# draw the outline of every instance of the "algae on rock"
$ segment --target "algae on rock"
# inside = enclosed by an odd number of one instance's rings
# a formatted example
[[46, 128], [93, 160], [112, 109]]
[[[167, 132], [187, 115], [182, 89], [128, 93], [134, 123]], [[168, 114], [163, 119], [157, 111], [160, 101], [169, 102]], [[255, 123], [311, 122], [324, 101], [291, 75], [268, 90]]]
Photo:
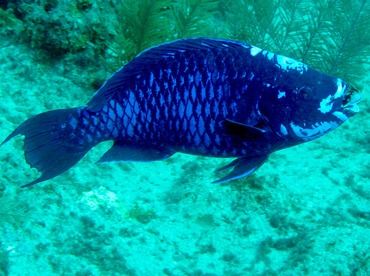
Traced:
[[106, 61], [108, 70], [113, 72], [144, 50], [155, 45], [183, 37], [202, 36], [237, 39], [279, 54], [285, 55], [301, 61], [325, 73], [342, 78], [346, 81], [358, 85], [367, 73], [370, 56], [370, 0], [274, 0], [270, 1], [238, 0], [102, 0], [95, 1], [85, 0], [68, 1], [64, 0], [18, 1], [8, 1], [6, 13], [2, 12], [5, 19], [12, 13], [22, 20], [26, 29], [25, 33], [32, 46], [43, 49], [57, 55], [61, 55], [83, 51], [87, 48], [94, 49], [85, 55], [99, 54]]

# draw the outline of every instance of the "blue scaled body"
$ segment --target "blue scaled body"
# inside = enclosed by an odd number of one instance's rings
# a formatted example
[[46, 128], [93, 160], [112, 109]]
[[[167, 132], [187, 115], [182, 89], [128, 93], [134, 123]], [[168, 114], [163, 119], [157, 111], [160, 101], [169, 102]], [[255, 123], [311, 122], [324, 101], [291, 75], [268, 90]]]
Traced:
[[25, 135], [24, 148], [27, 162], [41, 172], [42, 176], [26, 185], [31, 185], [54, 177], [67, 170], [75, 164], [95, 145], [106, 140], [114, 140], [114, 145], [101, 158], [98, 162], [121, 161], [151, 161], [165, 159], [177, 152], [214, 157], [237, 157], [233, 162], [218, 170], [231, 170], [226, 176], [217, 181], [221, 183], [248, 175], [260, 167], [272, 152], [318, 138], [337, 127], [358, 111], [356, 104], [360, 99], [359, 93], [340, 79], [325, 75], [295, 60], [263, 50], [257, 47], [236, 41], [205, 38], [181, 39], [146, 50], [114, 74], [97, 92], [86, 106], [70, 109], [49, 111], [32, 117], [19, 126], [4, 142], [19, 134]]

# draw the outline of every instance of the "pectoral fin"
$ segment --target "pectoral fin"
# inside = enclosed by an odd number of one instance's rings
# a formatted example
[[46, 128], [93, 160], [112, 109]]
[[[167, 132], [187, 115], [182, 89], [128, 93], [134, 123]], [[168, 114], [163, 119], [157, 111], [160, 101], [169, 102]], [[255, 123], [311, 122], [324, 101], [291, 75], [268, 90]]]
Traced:
[[224, 177], [220, 179], [213, 182], [214, 183], [225, 183], [229, 181], [238, 179], [246, 176], [251, 174], [255, 171], [267, 160], [268, 156], [267, 154], [266, 156], [246, 157], [240, 157], [236, 159], [229, 164], [223, 167], [216, 170], [216, 172], [221, 171], [222, 171], [233, 168], [233, 170], [228, 174]]
[[260, 139], [266, 132], [265, 128], [268, 128], [262, 123], [254, 126], [241, 123], [232, 120], [226, 119], [223, 123], [223, 125], [225, 129], [226, 134], [231, 136], [235, 138], [241, 139], [244, 141], [252, 141], [258, 139]]

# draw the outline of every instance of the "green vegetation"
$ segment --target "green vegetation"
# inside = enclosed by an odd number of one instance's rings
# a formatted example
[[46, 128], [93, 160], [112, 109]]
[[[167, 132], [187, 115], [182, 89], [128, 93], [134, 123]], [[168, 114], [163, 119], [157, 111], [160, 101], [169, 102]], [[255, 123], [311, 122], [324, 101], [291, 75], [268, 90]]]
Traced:
[[8, 10], [4, 11], [1, 7], [0, 9], [0, 34], [3, 35], [13, 35], [13, 37], [20, 34], [24, 29], [22, 22], [18, 19], [15, 16], [11, 11]]
[[224, 20], [228, 26], [229, 37], [251, 43], [265, 49], [297, 59], [327, 74], [340, 77], [350, 82], [358, 82], [367, 74], [365, 65], [370, 63], [370, 33], [366, 30], [370, 29], [370, 2], [365, 0], [312, 0], [308, 1], [294, 0], [256, 1], [230, 1], [225, 2], [224, 9]]
[[115, 32], [115, 36], [113, 41], [109, 48], [115, 55], [114, 63], [118, 61], [120, 67], [121, 65], [129, 61], [146, 48], [161, 43], [170, 37], [170, 32], [168, 28], [167, 19], [169, 16], [169, 12], [170, 0], [158, 1], [143, 0], [139, 1], [131, 0], [126, 1], [112, 1], [112, 7], [108, 16], [113, 16], [114, 20], [113, 24]]
[[84, 0], [68, 1], [42, 0], [40, 1], [9, 1], [8, 10], [0, 12], [0, 19], [13, 21], [12, 12], [24, 22], [26, 38], [33, 47], [44, 49], [56, 56], [84, 51], [90, 47], [94, 51], [86, 51], [86, 55], [101, 55], [105, 61], [109, 71], [113, 72], [129, 61], [144, 49], [168, 41], [184, 37], [199, 36], [207, 36], [236, 39], [250, 43], [273, 52], [285, 55], [304, 62], [321, 71], [331, 75], [340, 77], [350, 82], [359, 83], [366, 74], [365, 66], [369, 64], [370, 48], [370, 2], [365, 0], [281, 0], [265, 1], [243, 0], [160, 0], [156, 1], [144, 0], [102, 0], [96, 1]]
[[45, 50], [54, 56], [59, 56], [68, 53], [76, 53], [84, 50], [90, 46], [94, 48], [96, 52], [104, 51], [105, 45], [102, 41], [106, 41], [109, 34], [105, 25], [101, 23], [97, 13], [92, 8], [92, 1], [85, 0], [71, 1], [43, 0], [38, 1], [16, 1], [8, 4], [8, 11], [13, 11], [16, 16], [23, 21], [25, 30], [23, 39], [31, 44], [32, 47]]
[[218, 9], [222, 1], [218, 0], [178, 0], [180, 1], [174, 1], [173, 8], [173, 15], [175, 19], [174, 23], [175, 23], [176, 38], [190, 37], [199, 36], [210, 36], [208, 35], [216, 36], [217, 22], [215, 22], [215, 16]]
[[128, 217], [134, 219], [143, 224], [146, 224], [157, 217], [154, 211], [150, 209], [144, 209], [141, 207], [136, 203], [128, 212], [127, 215]]
[[148, 48], [161, 43], [184, 37], [197, 36], [215, 36], [214, 26], [212, 21], [219, 5], [220, 0], [180, 0], [176, 1], [164, 0], [157, 1], [145, 0], [121, 0], [115, 1], [111, 0], [111, 7], [104, 7], [111, 12], [105, 14], [102, 21], [106, 21], [106, 16], [113, 16], [115, 20], [113, 24], [115, 32], [115, 36], [112, 42], [108, 47], [114, 54], [115, 60], [110, 64], [117, 67], [117, 61], [120, 66], [129, 61], [142, 51]]
[[13, 27], [14, 27], [18, 24], [21, 23], [14, 15], [14, 14], [9, 11], [4, 11], [4, 10], [0, 8], [0, 28]]

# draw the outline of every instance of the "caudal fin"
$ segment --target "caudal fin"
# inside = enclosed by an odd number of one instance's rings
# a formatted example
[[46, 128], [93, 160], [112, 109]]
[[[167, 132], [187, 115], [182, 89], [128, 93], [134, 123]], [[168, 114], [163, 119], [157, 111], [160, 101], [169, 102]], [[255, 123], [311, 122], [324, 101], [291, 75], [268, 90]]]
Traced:
[[43, 174], [39, 178], [21, 187], [27, 187], [52, 178], [64, 172], [73, 166], [90, 150], [93, 145], [82, 145], [77, 143], [73, 143], [73, 137], [72, 133], [73, 129], [69, 123], [77, 112], [78, 108], [71, 109], [66, 109], [49, 111], [30, 118], [24, 122], [11, 133], [4, 141], [2, 145], [17, 135], [25, 135], [23, 150], [24, 149], [26, 161], [30, 166], [39, 170]]

